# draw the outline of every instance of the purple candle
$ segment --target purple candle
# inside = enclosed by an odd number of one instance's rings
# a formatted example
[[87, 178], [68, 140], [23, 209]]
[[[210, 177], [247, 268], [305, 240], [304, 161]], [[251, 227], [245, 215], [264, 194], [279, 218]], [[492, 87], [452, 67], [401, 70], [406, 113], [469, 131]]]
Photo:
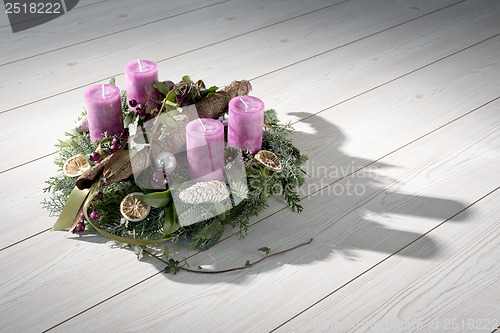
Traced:
[[228, 138], [228, 143], [229, 145], [243, 149], [250, 149], [254, 154], [261, 150], [262, 146], [263, 127], [264, 115], [264, 104], [262, 100], [252, 96], [237, 96], [229, 101]]
[[190, 178], [197, 181], [222, 180], [224, 167], [224, 126], [218, 120], [203, 118], [199, 118], [188, 123], [186, 127], [186, 141], [188, 165]]
[[107, 132], [108, 137], [119, 134], [123, 131], [123, 119], [120, 89], [114, 85], [106, 84], [92, 86], [87, 89], [84, 94], [88, 120], [91, 141], [99, 140], [104, 138], [103, 133]]
[[[159, 97], [158, 89], [154, 88], [154, 84], [158, 81], [158, 71], [157, 64], [151, 61], [143, 60], [138, 60], [126, 64], [124, 68], [126, 84], [127, 101], [133, 100], [143, 105], [147, 102], [149, 102], [148, 111], [153, 110], [158, 104], [154, 101], [158, 101]], [[135, 110], [135, 107], [131, 109]]]

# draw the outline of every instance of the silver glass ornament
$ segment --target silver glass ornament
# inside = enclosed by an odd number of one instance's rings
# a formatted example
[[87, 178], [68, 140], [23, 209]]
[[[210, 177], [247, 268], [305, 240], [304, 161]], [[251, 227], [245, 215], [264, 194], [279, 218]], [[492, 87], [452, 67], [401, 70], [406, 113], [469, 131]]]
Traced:
[[158, 169], [162, 170], [167, 173], [169, 173], [176, 169], [177, 163], [176, 159], [174, 155], [168, 152], [161, 152], [157, 157], [155, 161], [155, 163]]

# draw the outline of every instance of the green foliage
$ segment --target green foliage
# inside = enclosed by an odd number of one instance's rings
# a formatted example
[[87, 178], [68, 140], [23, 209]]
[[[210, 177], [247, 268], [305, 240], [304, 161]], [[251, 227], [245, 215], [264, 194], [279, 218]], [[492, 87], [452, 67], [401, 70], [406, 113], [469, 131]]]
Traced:
[[269, 247], [261, 247], [263, 248], [259, 248], [258, 251], [260, 251], [264, 253], [266, 257], [267, 256], [270, 254], [271, 250]]
[[203, 81], [199, 80], [195, 82], [187, 75], [182, 77], [182, 81], [170, 88], [166, 83], [160, 82], [156, 83], [155, 86], [159, 91], [161, 96], [160, 99], [173, 103], [178, 106], [182, 106], [196, 103], [203, 98], [210, 96], [218, 90], [218, 87], [212, 86], [207, 89]]
[[[174, 239], [184, 237], [191, 240], [189, 248], [205, 250], [213, 246], [220, 240], [227, 225], [239, 228], [239, 236], [244, 237], [250, 225], [250, 218], [257, 215], [267, 207], [268, 198], [272, 195], [281, 194], [293, 211], [301, 212], [302, 208], [297, 190], [305, 182], [305, 172], [300, 169], [308, 159], [293, 144], [289, 137], [294, 131], [290, 125], [280, 124], [275, 110], [266, 110], [265, 121], [272, 129], [264, 128], [263, 139], [263, 149], [274, 152], [280, 160], [282, 167], [282, 172], [277, 173], [264, 168], [254, 161], [246, 170], [246, 179], [229, 179], [233, 192], [230, 198], [220, 203], [214, 204], [183, 205], [176, 197], [182, 188], [172, 191], [155, 192], [139, 188], [134, 181], [133, 177], [102, 188], [102, 199], [94, 199], [89, 209], [99, 212], [99, 227], [111, 233], [122, 237], [148, 239], [160, 239], [168, 235]], [[49, 215], [59, 215], [75, 185], [76, 179], [62, 175], [62, 166], [68, 158], [79, 154], [87, 157], [97, 149], [99, 143], [90, 141], [89, 133], [66, 132], [66, 140], [58, 142], [55, 162], [59, 167], [59, 175], [51, 177], [47, 180], [47, 186], [43, 191], [52, 193], [51, 197], [44, 200], [41, 205], [49, 211]], [[137, 223], [129, 222], [120, 215], [120, 204], [123, 198], [131, 192], [142, 192], [146, 194], [141, 198], [153, 208], [143, 221]], [[183, 88], [198, 96], [210, 94], [217, 90], [215, 86], [206, 90], [201, 81], [193, 82], [186, 76], [176, 89]], [[145, 246], [118, 244], [129, 247], [141, 258]], [[173, 172], [178, 179], [187, 179], [186, 170], [179, 168]], [[182, 228], [178, 221], [181, 214], [184, 221], [199, 222]], [[166, 269], [176, 273], [178, 262], [172, 261]], [[109, 148], [110, 142], [100, 144], [104, 154]], [[123, 95], [124, 113], [129, 113], [125, 95]], [[187, 180], [183, 186], [187, 188], [192, 184]], [[268, 247], [260, 250], [269, 255]], [[167, 92], [162, 85], [163, 93]], [[165, 250], [168, 256], [168, 246]]]
[[170, 190], [165, 190], [167, 191], [160, 192], [156, 192], [150, 193], [146, 195], [141, 196], [141, 200], [152, 207], [159, 208], [167, 207], [172, 201], [172, 196], [171, 198]]
[[208, 249], [214, 246], [218, 242], [222, 235], [224, 231], [224, 227], [221, 220], [217, 217], [214, 217], [202, 222], [191, 225], [189, 229], [187, 229], [189, 233], [188, 234], [193, 240], [189, 245], [190, 250], [198, 249], [203, 251]]
[[75, 155], [82, 155], [87, 157], [91, 153], [97, 148], [97, 144], [91, 142], [88, 133], [81, 134], [75, 131], [65, 132], [66, 140], [60, 140], [56, 146], [57, 148], [57, 153], [55, 159], [55, 163], [59, 168], [59, 176], [51, 176], [46, 182], [47, 186], [42, 190], [45, 192], [51, 192], [54, 194], [49, 198], [45, 198], [42, 203], [42, 207], [48, 210], [50, 216], [56, 216], [60, 214], [68, 198], [75, 186], [76, 178], [67, 177], [62, 174], [62, 168], [65, 162], [71, 157]]
[[88, 158], [91, 153], [96, 149], [98, 144], [90, 141], [90, 137], [88, 133], [79, 133], [75, 131], [65, 133], [67, 140], [61, 140], [56, 146], [57, 150], [57, 154], [55, 159], [55, 163], [59, 166], [61, 171], [64, 163], [71, 157], [75, 155], [82, 155]]
[[299, 203], [300, 199], [296, 191], [296, 189], [305, 183], [305, 173], [301, 168], [307, 162], [308, 157], [300, 152], [298, 148], [293, 145], [292, 140], [287, 137], [293, 132], [293, 128], [289, 124], [283, 125], [278, 123], [278, 119], [275, 110], [267, 110], [265, 114], [265, 120], [273, 129], [265, 129], [263, 135], [263, 149], [271, 151], [277, 155], [282, 165], [282, 172], [274, 174], [276, 183], [271, 187], [278, 186], [282, 189], [280, 191], [290, 207], [295, 211], [299, 212], [302, 211], [302, 207]]
[[164, 270], [165, 273], [172, 273], [173, 275], [177, 274], [180, 270], [179, 265], [179, 261], [177, 261], [171, 258], [167, 263], [167, 265]]
[[154, 87], [162, 94], [166, 96], [170, 91], [171, 90], [169, 86], [164, 82], [158, 82], [154, 84]]

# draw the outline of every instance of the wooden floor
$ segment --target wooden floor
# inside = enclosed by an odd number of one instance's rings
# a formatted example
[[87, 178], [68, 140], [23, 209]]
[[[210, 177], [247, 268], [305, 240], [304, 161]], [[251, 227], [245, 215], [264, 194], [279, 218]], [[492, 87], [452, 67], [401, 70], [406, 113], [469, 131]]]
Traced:
[[[0, 14], [0, 124], [0, 183], [2, 187], [0, 203], [0, 332], [150, 331], [155, 332], [387, 332], [496, 331], [500, 325], [500, 13], [499, 0], [186, 0], [182, 1], [82, 0], [76, 8], [55, 20], [23, 32], [12, 33], [6, 14]], [[297, 130], [293, 140], [310, 158], [307, 183], [301, 190], [305, 210], [300, 214], [292, 213], [278, 198], [259, 216], [243, 242], [229, 229], [220, 243], [207, 252], [188, 252], [184, 243], [169, 244], [173, 258], [187, 258], [191, 266], [219, 269], [231, 268], [263, 256], [257, 249], [266, 245], [277, 253], [314, 237], [311, 244], [265, 261], [251, 269], [219, 275], [202, 275], [182, 272], [174, 276], [162, 273], [165, 258], [151, 254], [138, 261], [131, 251], [113, 248], [105, 238], [88, 232], [81, 237], [48, 230], [56, 220], [41, 209], [43, 182], [57, 171], [53, 163], [56, 142], [82, 112], [84, 88], [116, 77], [118, 85], [124, 89], [123, 64], [139, 58], [158, 62], [161, 79], [177, 81], [186, 73], [211, 85], [225, 86], [235, 79], [250, 79], [254, 88], [253, 94], [264, 100], [267, 107], [276, 109], [283, 121], [292, 121]]]

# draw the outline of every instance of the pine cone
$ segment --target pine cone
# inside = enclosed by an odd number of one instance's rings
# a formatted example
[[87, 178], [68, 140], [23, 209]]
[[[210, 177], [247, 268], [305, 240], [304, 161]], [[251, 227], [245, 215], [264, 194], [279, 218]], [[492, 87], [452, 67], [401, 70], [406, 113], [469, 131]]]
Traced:
[[249, 168], [251, 164], [254, 160], [254, 155], [253, 155], [251, 150], [250, 149], [246, 149], [242, 151], [243, 162], [244, 162], [246, 168]]
[[229, 197], [230, 193], [229, 189], [225, 183], [215, 180], [210, 181], [197, 183], [186, 189], [180, 192], [179, 196], [180, 200], [184, 203], [190, 204], [211, 203], [221, 202]]
[[223, 91], [228, 92], [232, 99], [233, 98], [237, 96], [246, 95], [252, 90], [252, 87], [249, 81], [245, 80], [240, 80], [242, 81], [234, 81], [228, 86], [221, 89], [221, 91]]
[[254, 160], [254, 157], [250, 149], [241, 150], [241, 149], [229, 146], [225, 146], [225, 160], [226, 164], [233, 162], [241, 153], [243, 162], [246, 168], [249, 168], [251, 164]]
[[225, 152], [225, 163], [227, 164], [235, 160], [241, 152], [241, 149], [234, 147], [230, 146], [226, 146], [225, 149], [224, 154]]

